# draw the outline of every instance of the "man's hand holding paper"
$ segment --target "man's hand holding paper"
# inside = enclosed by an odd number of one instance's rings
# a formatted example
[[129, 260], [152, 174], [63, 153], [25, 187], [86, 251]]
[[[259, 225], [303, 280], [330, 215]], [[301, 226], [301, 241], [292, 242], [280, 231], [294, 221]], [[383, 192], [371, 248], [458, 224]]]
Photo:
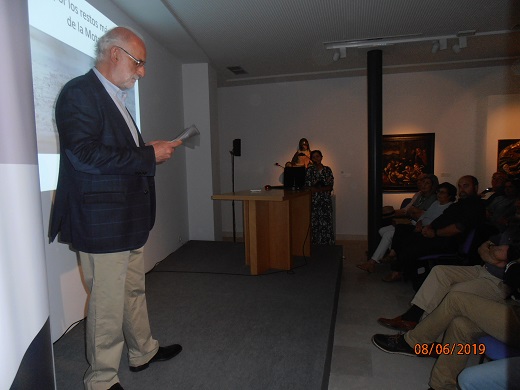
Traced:
[[156, 163], [160, 164], [170, 159], [172, 156], [175, 148], [179, 146], [184, 142], [175, 140], [173, 141], [152, 141], [146, 144], [148, 146], [153, 146], [154, 148]]
[[200, 135], [200, 133], [196, 126], [194, 124], [189, 127], [185, 129], [174, 139], [170, 142], [181, 141], [182, 141], [185, 146], [192, 148], [194, 148], [194, 146], [198, 145], [198, 140], [200, 140], [196, 137]]

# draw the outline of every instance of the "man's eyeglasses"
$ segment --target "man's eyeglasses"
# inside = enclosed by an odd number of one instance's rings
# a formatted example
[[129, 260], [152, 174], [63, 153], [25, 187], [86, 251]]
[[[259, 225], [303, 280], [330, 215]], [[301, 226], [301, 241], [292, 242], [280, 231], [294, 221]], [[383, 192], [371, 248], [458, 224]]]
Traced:
[[137, 59], [131, 54], [123, 48], [119, 46], [115, 46], [120, 49], [124, 52], [135, 62], [136, 68], [138, 68], [143, 67], [146, 63], [146, 61]]

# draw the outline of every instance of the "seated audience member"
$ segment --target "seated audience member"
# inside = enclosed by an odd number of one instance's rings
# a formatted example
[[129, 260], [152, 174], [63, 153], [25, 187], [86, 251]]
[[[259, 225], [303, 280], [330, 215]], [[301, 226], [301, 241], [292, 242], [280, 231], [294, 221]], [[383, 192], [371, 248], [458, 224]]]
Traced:
[[310, 188], [312, 193], [311, 208], [312, 244], [319, 244], [334, 245], [335, 239], [333, 223], [332, 193], [334, 182], [334, 178], [331, 168], [322, 164], [323, 154], [318, 150], [311, 151], [312, 164], [307, 167], [305, 185]]
[[[434, 219], [441, 215], [444, 210], [454, 201], [456, 197], [457, 189], [450, 183], [444, 182], [438, 186], [436, 192], [437, 200], [427, 209], [425, 213], [421, 215], [415, 224], [407, 225], [398, 225], [397, 231], [409, 232], [414, 230], [418, 232], [422, 231], [422, 226], [430, 224]], [[367, 262], [357, 265], [357, 267], [372, 274], [377, 264], [380, 263], [386, 252], [390, 249], [394, 235], [396, 231], [396, 226], [391, 225], [383, 227], [378, 231], [381, 236], [381, 240], [373, 255]], [[430, 178], [424, 178], [423, 183], [431, 182]]]
[[488, 299], [500, 301], [506, 298], [510, 294], [510, 289], [504, 282], [504, 271], [508, 262], [520, 258], [520, 227], [512, 227], [501, 234], [493, 236], [479, 247], [478, 251], [484, 265], [466, 266], [453, 266], [439, 265], [435, 266], [411, 301], [411, 306], [406, 312], [395, 318], [378, 318], [378, 323], [389, 328], [401, 331], [407, 331], [413, 329], [419, 322], [423, 314], [429, 314], [435, 309], [449, 292], [458, 291], [471, 293]]
[[480, 364], [466, 368], [458, 375], [458, 384], [461, 390], [497, 390], [520, 389], [520, 357], [513, 357], [492, 361], [484, 364]]
[[516, 182], [512, 179], [508, 179], [504, 182], [503, 189], [503, 195], [497, 196], [486, 206], [486, 221], [495, 232], [503, 231], [507, 226], [508, 219], [514, 215], [516, 210], [515, 205], [519, 192], [519, 189]]
[[298, 148], [291, 161], [285, 164], [287, 166], [291, 166], [295, 167], [300, 166], [305, 166], [306, 169], [312, 162], [310, 158], [310, 146], [308, 140], [305, 138], [301, 138], [298, 145]]
[[[390, 224], [392, 218], [398, 218], [405, 217], [415, 221], [427, 210], [436, 199], [436, 191], [438, 184], [438, 178], [432, 174], [422, 174], [417, 178], [417, 183], [419, 191], [414, 195], [409, 203], [403, 208], [395, 210], [390, 206], [384, 206], [383, 216], [388, 218]], [[388, 208], [391, 210], [386, 210]]]
[[[465, 368], [470, 354], [476, 355], [482, 353], [478, 347], [477, 340], [481, 335], [488, 334], [505, 343], [514, 347], [520, 348], [520, 304], [514, 299], [500, 301], [492, 300], [471, 293], [459, 291], [454, 291], [448, 293], [436, 309], [419, 323], [415, 328], [403, 334], [389, 335], [377, 334], [372, 337], [373, 344], [384, 352], [413, 356], [438, 356], [431, 373], [429, 385], [431, 389], [457, 389], [457, 376]], [[514, 261], [507, 265], [504, 279], [517, 294], [520, 283], [520, 263]], [[442, 344], [437, 345], [433, 344], [442, 335]], [[463, 348], [460, 352], [456, 348]]]
[[498, 171], [498, 172], [493, 173], [491, 180], [491, 187], [486, 188], [485, 190], [480, 193], [480, 196], [484, 201], [486, 205], [490, 204], [494, 198], [503, 194], [503, 188], [504, 184], [507, 179], [507, 174], [503, 172]]
[[448, 253], [457, 251], [459, 243], [463, 241], [467, 233], [471, 230], [482, 224], [485, 218], [485, 208], [478, 195], [478, 181], [474, 176], [467, 175], [460, 178], [458, 182], [458, 201], [449, 206], [442, 214], [428, 225], [423, 227], [421, 233], [415, 233], [406, 241], [406, 245], [396, 246], [397, 258], [391, 265], [392, 272], [382, 279], [386, 282], [393, 282], [402, 279], [402, 273], [406, 272], [413, 278], [417, 258], [423, 256], [438, 253]]

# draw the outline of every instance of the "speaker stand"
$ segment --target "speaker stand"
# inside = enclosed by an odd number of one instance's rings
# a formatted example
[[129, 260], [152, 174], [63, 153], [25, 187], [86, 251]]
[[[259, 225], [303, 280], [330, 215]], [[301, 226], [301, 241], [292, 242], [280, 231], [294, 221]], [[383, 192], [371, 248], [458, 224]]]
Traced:
[[[232, 200], [232, 213], [233, 233], [233, 242], [236, 243], [236, 227], [235, 206], [235, 202], [236, 201]], [[235, 155], [233, 151], [230, 151], [231, 157], [232, 177], [232, 190], [233, 194], [235, 191], [235, 187], [234, 180], [235, 182], [234, 165], [234, 159]]]

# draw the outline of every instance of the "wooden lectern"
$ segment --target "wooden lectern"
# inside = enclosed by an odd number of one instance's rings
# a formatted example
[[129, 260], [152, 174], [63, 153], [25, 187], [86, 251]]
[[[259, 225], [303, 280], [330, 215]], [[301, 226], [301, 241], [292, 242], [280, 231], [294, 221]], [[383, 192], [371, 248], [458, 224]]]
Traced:
[[211, 196], [213, 200], [234, 200], [243, 202], [244, 220], [244, 231], [246, 264], [250, 266], [252, 276], [266, 272], [269, 268], [288, 270], [292, 268], [292, 256], [310, 256], [310, 244], [311, 192], [307, 190], [292, 191], [280, 189], [273, 189], [268, 191], [264, 190], [258, 191], [242, 191]]

